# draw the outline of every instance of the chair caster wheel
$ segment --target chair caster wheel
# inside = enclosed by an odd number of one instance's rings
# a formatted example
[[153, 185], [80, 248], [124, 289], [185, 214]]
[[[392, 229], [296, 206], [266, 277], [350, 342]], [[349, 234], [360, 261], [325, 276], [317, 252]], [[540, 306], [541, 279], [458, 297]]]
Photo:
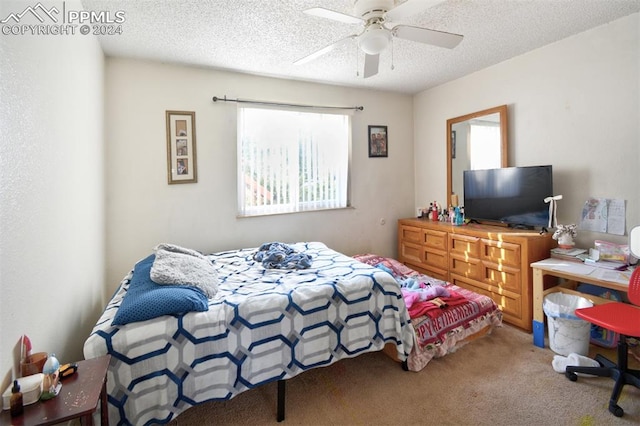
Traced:
[[578, 378], [577, 374], [572, 372], [566, 371], [565, 372], [565, 376], [571, 381], [576, 382]]
[[617, 417], [621, 417], [624, 415], [624, 411], [619, 405], [615, 404], [610, 404], [609, 407], [609, 411]]

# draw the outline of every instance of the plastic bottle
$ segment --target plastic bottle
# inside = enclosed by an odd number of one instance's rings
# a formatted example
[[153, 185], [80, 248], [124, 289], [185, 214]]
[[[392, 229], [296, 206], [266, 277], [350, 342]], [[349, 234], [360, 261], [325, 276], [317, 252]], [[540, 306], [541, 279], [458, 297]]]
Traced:
[[455, 210], [455, 225], [457, 225], [459, 226], [464, 224], [464, 208], [462, 207], [456, 207]]
[[23, 405], [23, 395], [20, 390], [20, 386], [17, 380], [15, 380], [12, 389], [12, 393], [10, 399], [10, 413], [11, 417], [14, 417], [22, 415], [24, 410]]

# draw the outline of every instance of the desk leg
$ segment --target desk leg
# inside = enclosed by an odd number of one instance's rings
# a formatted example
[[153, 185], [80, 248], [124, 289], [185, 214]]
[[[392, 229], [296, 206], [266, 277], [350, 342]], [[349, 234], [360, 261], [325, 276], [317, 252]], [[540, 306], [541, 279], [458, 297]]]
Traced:
[[92, 426], [94, 425], [93, 420], [93, 414], [89, 414], [80, 418], [80, 425], [83, 426]]
[[544, 340], [545, 333], [544, 326], [543, 298], [544, 288], [544, 275], [542, 270], [533, 268], [533, 321], [532, 325], [533, 331], [533, 345], [543, 348], [545, 347]]
[[102, 386], [102, 390], [100, 395], [101, 417], [101, 426], [109, 426], [108, 413], [108, 407], [106, 377], [105, 378]]

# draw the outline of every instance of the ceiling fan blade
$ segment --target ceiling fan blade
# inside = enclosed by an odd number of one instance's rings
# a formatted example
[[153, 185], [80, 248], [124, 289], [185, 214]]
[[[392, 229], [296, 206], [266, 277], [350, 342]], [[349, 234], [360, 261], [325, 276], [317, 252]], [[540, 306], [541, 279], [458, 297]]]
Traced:
[[428, 44], [451, 49], [457, 46], [462, 41], [463, 37], [462, 35], [423, 28], [403, 25], [397, 25], [392, 30], [392, 35], [399, 38], [422, 43]]
[[365, 54], [365, 60], [363, 77], [366, 78], [376, 75], [378, 73], [379, 63], [379, 54], [373, 55]]
[[336, 48], [357, 37], [357, 35], [351, 35], [335, 42], [319, 50], [301, 58], [293, 62], [296, 65], [300, 65], [311, 61], [323, 55], [328, 53]]
[[364, 22], [361, 18], [345, 14], [324, 8], [320, 7], [315, 7], [303, 11], [304, 13], [312, 16], [316, 16], [341, 22], [351, 24], [359, 24]]
[[419, 13], [440, 3], [444, 3], [444, 0], [407, 0], [406, 2], [399, 5], [389, 11], [385, 15], [385, 21], [397, 21], [405, 18]]

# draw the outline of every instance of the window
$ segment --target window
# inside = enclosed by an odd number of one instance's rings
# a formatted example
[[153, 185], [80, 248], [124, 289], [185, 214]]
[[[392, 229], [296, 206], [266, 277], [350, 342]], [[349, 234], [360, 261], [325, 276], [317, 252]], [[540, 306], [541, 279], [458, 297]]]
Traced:
[[500, 146], [501, 142], [500, 133], [500, 125], [497, 123], [477, 122], [471, 122], [469, 140], [471, 141], [470, 146], [471, 170], [501, 168], [501, 159], [500, 155], [495, 155], [496, 152], [500, 152]]
[[238, 121], [238, 208], [240, 217], [348, 207], [348, 174], [350, 143], [350, 117], [346, 115], [296, 111], [240, 107]]

